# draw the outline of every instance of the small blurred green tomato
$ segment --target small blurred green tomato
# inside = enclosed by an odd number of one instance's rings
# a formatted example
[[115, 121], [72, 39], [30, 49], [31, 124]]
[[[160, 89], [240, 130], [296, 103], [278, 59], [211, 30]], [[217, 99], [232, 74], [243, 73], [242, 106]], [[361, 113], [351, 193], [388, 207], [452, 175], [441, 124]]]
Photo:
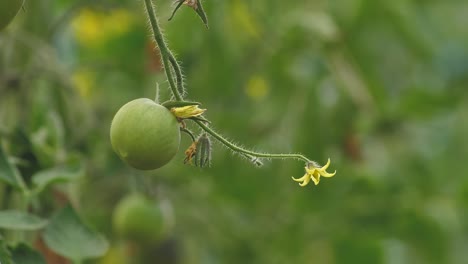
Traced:
[[167, 236], [167, 225], [163, 210], [160, 205], [148, 199], [141, 194], [130, 194], [122, 199], [115, 208], [113, 214], [113, 226], [117, 234], [118, 234], [123, 238], [141, 245], [154, 245], [162, 241]]
[[100, 260], [99, 258], [98, 264], [128, 264], [129, 262], [129, 257], [127, 251], [126, 253], [126, 248], [125, 248], [121, 246], [112, 246], [108, 251], [105, 256], [103, 256]]

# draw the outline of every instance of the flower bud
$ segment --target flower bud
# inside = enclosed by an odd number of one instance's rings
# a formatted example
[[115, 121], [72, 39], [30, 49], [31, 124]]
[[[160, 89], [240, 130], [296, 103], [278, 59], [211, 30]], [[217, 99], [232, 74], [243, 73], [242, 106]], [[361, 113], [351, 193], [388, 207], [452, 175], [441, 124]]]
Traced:
[[211, 163], [211, 141], [206, 133], [204, 133], [198, 138], [197, 142], [197, 150], [195, 154], [195, 165], [201, 168], [208, 167], [210, 167]]

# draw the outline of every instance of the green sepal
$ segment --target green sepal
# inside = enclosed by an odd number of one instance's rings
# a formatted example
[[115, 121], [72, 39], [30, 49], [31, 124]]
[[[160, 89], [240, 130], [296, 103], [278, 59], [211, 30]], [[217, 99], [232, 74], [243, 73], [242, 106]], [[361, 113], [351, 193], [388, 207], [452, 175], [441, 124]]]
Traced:
[[177, 5], [173, 11], [169, 19], [167, 20], [170, 21], [171, 21], [177, 11], [182, 5], [185, 1], [186, 0], [179, 0]]
[[[209, 28], [207, 16], [205, 11], [204, 10], [200, 0], [197, 0], [197, 6], [196, 8], [192, 7], [203, 22], [205, 24], [206, 28]], [[177, 5], [173, 11], [169, 19], [168, 19], [169, 21], [172, 20], [178, 10], [185, 2], [185, 0], [177, 0]]]
[[198, 8], [194, 10], [196, 11], [196, 12], [199, 16], [205, 25], [207, 29], [209, 28], [208, 21], [207, 17], [200, 0], [197, 0], [197, 4]]
[[188, 129], [181, 127], [180, 126], [180, 131], [185, 133], [189, 135], [191, 138], [193, 143], [194, 141], [195, 143], [195, 137], [192, 132]]
[[209, 123], [207, 124], [211, 123], [210, 121], [201, 116], [196, 116], [198, 117], [191, 117], [188, 119], [200, 121], [205, 123]]
[[210, 167], [211, 163], [211, 149], [212, 151], [211, 145], [211, 141], [206, 133], [204, 133], [198, 138], [197, 143], [197, 147], [195, 155], [195, 165], [201, 168], [208, 167]]
[[166, 101], [161, 104], [161, 105], [165, 107], [170, 110], [172, 108], [177, 107], [181, 107], [193, 105], [200, 105], [202, 104], [198, 102], [184, 101]]

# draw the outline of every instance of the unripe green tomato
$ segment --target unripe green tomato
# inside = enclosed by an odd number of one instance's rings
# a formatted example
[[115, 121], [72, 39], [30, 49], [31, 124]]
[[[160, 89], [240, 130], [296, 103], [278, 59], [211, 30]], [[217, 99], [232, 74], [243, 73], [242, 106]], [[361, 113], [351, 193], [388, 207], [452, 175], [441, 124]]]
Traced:
[[126, 253], [126, 249], [122, 246], [112, 246], [103, 257], [98, 260], [98, 264], [128, 264], [130, 260]]
[[24, 0], [0, 0], [0, 31], [4, 29], [13, 19], [16, 15], [22, 6]]
[[175, 155], [179, 149], [180, 141], [180, 130], [178, 122], [174, 115], [166, 108], [147, 98], [141, 98], [129, 102], [120, 108], [116, 114], [112, 122], [110, 132], [111, 143], [114, 150], [120, 158], [128, 164], [135, 168], [143, 170], [150, 170], [159, 168], [168, 163]]
[[128, 240], [139, 243], [143, 245], [153, 245], [159, 242], [164, 238], [165, 232], [165, 227], [163, 211], [160, 206], [140, 194], [130, 194], [122, 199], [114, 210], [113, 217], [113, 226], [116, 232], [122, 237]]

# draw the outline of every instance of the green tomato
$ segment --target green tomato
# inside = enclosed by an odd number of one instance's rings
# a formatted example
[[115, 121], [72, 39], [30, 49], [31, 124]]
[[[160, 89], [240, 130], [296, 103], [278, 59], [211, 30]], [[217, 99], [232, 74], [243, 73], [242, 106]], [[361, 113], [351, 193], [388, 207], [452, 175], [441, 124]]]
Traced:
[[121, 246], [112, 246], [103, 257], [99, 259], [98, 264], [128, 264], [129, 262], [129, 258], [126, 253], [126, 248], [125, 248]]
[[114, 150], [120, 158], [132, 167], [143, 170], [150, 170], [159, 168], [168, 163], [175, 155], [179, 149], [180, 141], [180, 131], [178, 122], [174, 115], [166, 108], [147, 98], [141, 98], [129, 102], [119, 109], [112, 122], [110, 132], [111, 143]]
[[22, 6], [24, 0], [1, 0], [0, 3], [0, 31], [4, 29], [13, 19], [16, 15]]
[[113, 213], [113, 227], [118, 234], [124, 238], [144, 245], [153, 245], [161, 241], [164, 237], [166, 233], [163, 211], [160, 206], [140, 194], [130, 194], [122, 199], [118, 204]]

